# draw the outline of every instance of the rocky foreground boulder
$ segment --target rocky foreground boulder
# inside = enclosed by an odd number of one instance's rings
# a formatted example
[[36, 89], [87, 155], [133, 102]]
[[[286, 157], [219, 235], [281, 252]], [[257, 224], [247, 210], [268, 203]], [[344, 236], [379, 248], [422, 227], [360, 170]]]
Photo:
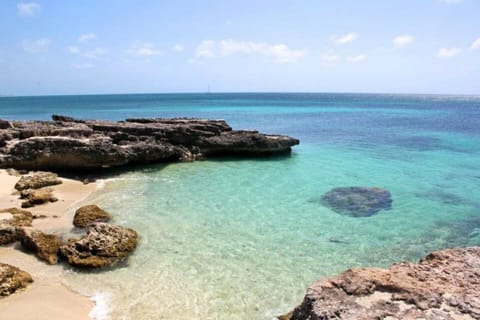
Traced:
[[67, 244], [60, 247], [60, 253], [67, 261], [70, 264], [77, 267], [90, 268], [100, 268], [113, 266], [126, 259], [135, 249], [137, 245], [138, 237], [136, 231], [119, 226], [102, 223], [96, 223], [90, 225], [88, 229], [87, 234], [79, 239], [71, 239]]
[[34, 253], [38, 258], [45, 261], [49, 264], [55, 264], [58, 262], [58, 258], [57, 254], [62, 243], [60, 239], [56, 235], [50, 234], [46, 234], [42, 232], [31, 227], [22, 227], [17, 229], [17, 236], [21, 243], [23, 248]]
[[448, 249], [431, 253], [417, 263], [410, 263], [406, 262], [392, 265], [389, 269], [369, 268], [351, 269], [335, 277], [324, 279], [314, 284], [309, 288], [303, 301], [291, 314], [281, 317], [281, 319], [298, 320], [324, 320], [333, 319], [356, 320], [379, 319], [424, 319], [429, 320], [480, 319], [480, 247], [458, 249]]
[[33, 216], [31, 212], [15, 208], [9, 208], [7, 209], [0, 209], [0, 245], [4, 245], [12, 243], [17, 241], [17, 228], [26, 226], [30, 226], [33, 220]]
[[21, 176], [18, 182], [14, 186], [16, 190], [21, 191], [29, 189], [38, 189], [46, 187], [55, 185], [62, 184], [62, 180], [60, 180], [57, 174], [49, 172], [38, 172], [32, 175]]
[[10, 295], [18, 290], [26, 287], [29, 283], [33, 282], [32, 277], [27, 272], [23, 271], [18, 268], [4, 263], [0, 263], [0, 298]]
[[89, 120], [79, 120], [64, 116], [53, 116], [53, 121], [3, 121], [0, 127], [0, 167], [11, 167], [19, 169], [87, 169], [159, 162], [190, 161], [209, 156], [224, 155], [249, 155], [254, 156], [290, 152], [291, 147], [298, 144], [299, 140], [287, 136], [262, 134], [256, 131], [234, 131], [224, 120], [183, 119], [129, 119], [120, 122]]

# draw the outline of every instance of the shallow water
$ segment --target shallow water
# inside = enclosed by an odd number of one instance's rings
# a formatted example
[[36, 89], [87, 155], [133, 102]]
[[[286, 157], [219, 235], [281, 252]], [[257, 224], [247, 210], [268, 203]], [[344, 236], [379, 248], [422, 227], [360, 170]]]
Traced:
[[[109, 319], [270, 319], [289, 310], [300, 301], [308, 285], [321, 277], [331, 275], [353, 266], [387, 266], [394, 261], [415, 260], [432, 250], [455, 246], [480, 245], [480, 126], [480, 99], [472, 97], [361, 95], [300, 94], [220, 94], [216, 95], [161, 95], [81, 97], [9, 98], [8, 103], [0, 99], [0, 118], [27, 118], [25, 106], [34, 105], [36, 118], [45, 118], [53, 112], [83, 117], [99, 117], [115, 119], [144, 116], [197, 116], [225, 119], [236, 128], [256, 128], [262, 131], [289, 134], [302, 140], [291, 156], [252, 160], [235, 158], [143, 167], [120, 175], [89, 199], [114, 214], [116, 223], [135, 228], [141, 235], [140, 245], [126, 267], [99, 273], [68, 272], [67, 281], [78, 291], [99, 296], [109, 307], [108, 314], [98, 317]], [[365, 218], [355, 218], [337, 214], [319, 203], [321, 195], [333, 188], [347, 186], [374, 186], [388, 189], [392, 195], [392, 208]]]

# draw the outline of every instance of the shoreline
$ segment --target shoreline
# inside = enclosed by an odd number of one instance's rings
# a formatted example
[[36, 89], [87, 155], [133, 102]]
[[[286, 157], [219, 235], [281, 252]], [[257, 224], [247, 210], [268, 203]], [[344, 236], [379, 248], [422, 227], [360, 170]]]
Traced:
[[[91, 319], [90, 314], [95, 306], [93, 299], [76, 292], [69, 288], [64, 282], [64, 268], [60, 265], [48, 265], [31, 254], [20, 250], [21, 245], [17, 243], [12, 245], [0, 247], [0, 261], [13, 265], [31, 274], [35, 281], [25, 289], [0, 300], [0, 319], [40, 320], [61, 319], [85, 320]], [[61, 178], [62, 184], [50, 187], [59, 200], [55, 202], [45, 204], [26, 209], [35, 215], [43, 217], [32, 220], [32, 226], [46, 233], [62, 234], [69, 233], [72, 228], [73, 209], [100, 188], [101, 182], [85, 184], [77, 180]], [[18, 195], [12, 195], [15, 183], [19, 180], [20, 176], [11, 175], [4, 169], [0, 169], [0, 209], [14, 207], [21, 207]]]

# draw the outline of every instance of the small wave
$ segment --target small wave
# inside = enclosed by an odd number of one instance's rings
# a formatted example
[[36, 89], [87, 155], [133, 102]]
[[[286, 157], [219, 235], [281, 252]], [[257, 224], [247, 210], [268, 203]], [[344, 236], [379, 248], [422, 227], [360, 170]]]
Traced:
[[109, 318], [109, 304], [110, 298], [111, 300], [110, 294], [102, 292], [97, 292], [93, 294], [93, 296], [89, 299], [95, 303], [95, 305], [91, 311], [90, 310], [89, 316], [91, 319], [100, 320], [108, 320]]

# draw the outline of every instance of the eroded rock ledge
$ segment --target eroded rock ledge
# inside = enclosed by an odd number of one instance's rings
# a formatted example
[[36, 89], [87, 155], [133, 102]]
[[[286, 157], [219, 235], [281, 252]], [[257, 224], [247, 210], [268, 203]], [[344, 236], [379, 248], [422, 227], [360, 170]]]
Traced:
[[448, 249], [431, 253], [424, 258], [418, 263], [401, 263], [392, 265], [389, 269], [367, 268], [348, 270], [338, 276], [319, 281], [309, 288], [303, 302], [289, 315], [281, 317], [282, 319], [299, 320], [312, 320], [343, 319], [347, 320], [386, 319], [442, 319], [446, 320], [461, 319], [480, 319], [480, 246], [460, 249]]
[[119, 122], [92, 120], [79, 120], [64, 116], [53, 115], [51, 121], [2, 121], [0, 128], [0, 168], [13, 167], [19, 169], [91, 169], [105, 167], [176, 161], [190, 161], [210, 156], [221, 155], [246, 155], [257, 156], [290, 152], [292, 146], [299, 144], [299, 140], [287, 136], [262, 134], [256, 131], [234, 131], [224, 120], [183, 119], [129, 119]]

